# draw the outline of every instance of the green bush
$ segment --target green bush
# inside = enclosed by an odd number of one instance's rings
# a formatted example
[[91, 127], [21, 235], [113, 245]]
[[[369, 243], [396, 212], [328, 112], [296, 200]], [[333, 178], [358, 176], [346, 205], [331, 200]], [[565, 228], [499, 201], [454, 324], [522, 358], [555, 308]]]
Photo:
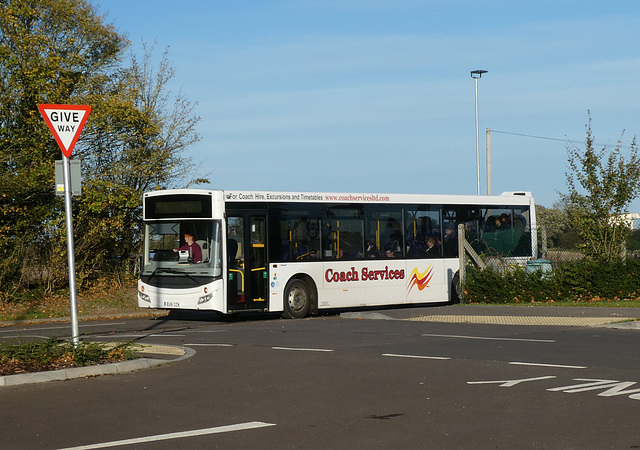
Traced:
[[464, 288], [466, 301], [474, 303], [533, 303], [556, 302], [581, 302], [634, 300], [640, 297], [640, 261], [633, 259], [622, 261], [602, 262], [585, 260], [572, 264], [567, 264], [555, 269], [552, 276], [541, 272], [527, 273], [524, 268], [515, 268], [505, 273], [501, 273], [491, 268], [480, 270], [472, 267], [468, 270]]
[[74, 346], [73, 342], [61, 341], [55, 338], [50, 338], [45, 341], [28, 341], [16, 340], [0, 343], [0, 364], [16, 361], [46, 367], [61, 359], [65, 359], [71, 366], [84, 366], [122, 360], [132, 359], [136, 358], [131, 342], [121, 343], [114, 346], [102, 343], [84, 341]]

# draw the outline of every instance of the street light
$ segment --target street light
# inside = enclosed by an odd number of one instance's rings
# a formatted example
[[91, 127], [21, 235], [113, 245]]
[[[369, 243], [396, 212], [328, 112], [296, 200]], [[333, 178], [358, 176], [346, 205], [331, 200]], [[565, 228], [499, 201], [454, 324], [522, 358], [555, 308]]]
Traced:
[[476, 155], [477, 177], [477, 194], [480, 195], [480, 168], [479, 145], [479, 134], [478, 111], [478, 80], [483, 74], [488, 72], [485, 70], [475, 70], [470, 72], [471, 76], [474, 80], [475, 88], [475, 116], [476, 138]]

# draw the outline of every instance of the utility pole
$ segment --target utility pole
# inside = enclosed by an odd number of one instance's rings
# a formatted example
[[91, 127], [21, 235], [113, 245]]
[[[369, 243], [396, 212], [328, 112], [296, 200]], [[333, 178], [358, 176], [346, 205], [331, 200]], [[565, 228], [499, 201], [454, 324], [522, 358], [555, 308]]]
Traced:
[[475, 70], [470, 72], [475, 84], [475, 118], [476, 140], [476, 158], [477, 180], [477, 194], [480, 195], [481, 194], [480, 183], [480, 164], [479, 141], [479, 132], [478, 99], [478, 79], [481, 78], [482, 74], [488, 72], [485, 70]]
[[491, 195], [491, 139], [490, 128], [486, 128], [486, 161], [487, 183], [487, 195]]

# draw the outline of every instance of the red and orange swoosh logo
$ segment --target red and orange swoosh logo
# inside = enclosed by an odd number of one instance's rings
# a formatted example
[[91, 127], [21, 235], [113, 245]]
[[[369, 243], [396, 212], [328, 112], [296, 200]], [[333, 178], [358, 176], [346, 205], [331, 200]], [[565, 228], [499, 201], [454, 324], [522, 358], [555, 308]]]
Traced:
[[408, 294], [416, 285], [421, 292], [425, 287], [427, 287], [433, 276], [433, 265], [430, 265], [425, 272], [419, 272], [417, 268], [413, 269], [409, 278], [408, 285]]

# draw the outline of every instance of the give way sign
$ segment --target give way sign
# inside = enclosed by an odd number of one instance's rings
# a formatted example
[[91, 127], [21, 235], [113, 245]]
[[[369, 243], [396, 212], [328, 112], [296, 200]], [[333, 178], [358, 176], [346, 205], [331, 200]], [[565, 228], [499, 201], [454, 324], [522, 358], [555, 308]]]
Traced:
[[86, 105], [70, 105], [48, 104], [42, 104], [38, 106], [40, 112], [56, 140], [64, 155], [69, 158], [91, 111], [91, 107]]

